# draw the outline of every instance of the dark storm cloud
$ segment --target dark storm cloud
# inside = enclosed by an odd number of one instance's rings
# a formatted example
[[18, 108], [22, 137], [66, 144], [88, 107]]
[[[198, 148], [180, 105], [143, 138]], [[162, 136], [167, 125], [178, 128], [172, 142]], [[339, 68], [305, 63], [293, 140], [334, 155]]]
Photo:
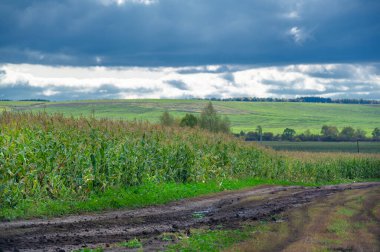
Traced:
[[243, 70], [248, 69], [253, 67], [251, 66], [246, 66], [248, 65], [243, 66], [239, 65], [233, 65], [229, 66], [225, 65], [220, 65], [222, 66], [216, 66], [215, 68], [211, 68], [207, 66], [190, 67], [186, 67], [178, 69], [176, 72], [180, 74], [188, 74], [207, 73], [219, 73], [234, 72]]
[[[352, 98], [375, 99], [380, 99], [380, 83], [376, 79], [379, 75], [380, 64], [359, 65], [343, 64], [339, 64], [335, 65], [318, 65], [298, 66], [293, 66], [287, 69], [291, 69], [289, 72], [296, 73], [300, 76], [289, 79], [285, 78], [281, 79], [264, 79], [260, 82], [268, 87], [267, 92], [276, 97], [281, 96], [293, 97], [298, 96], [319, 96], [341, 98]], [[312, 82], [320, 87], [317, 88], [309, 88], [304, 84]], [[283, 71], [287, 68], [280, 67], [279, 69]], [[286, 69], [283, 73], [287, 73]]]
[[33, 63], [55, 65], [143, 65], [147, 66], [170, 65], [175, 66], [213, 64], [273, 64], [306, 63], [380, 61], [380, 24], [378, 14], [380, 10], [380, 1], [376, 0], [332, 0], [311, 1], [292, 0], [286, 1], [264, 0], [259, 1], [245, 0], [236, 1], [230, 0], [192, 0], [188, 1], [168, 0], [160, 0], [148, 5], [126, 0], [124, 4], [101, 4], [112, 0], [1, 0], [0, 5], [0, 63]]
[[318, 70], [316, 71], [312, 71], [308, 73], [309, 76], [319, 78], [323, 78], [332, 79], [330, 78], [337, 79], [345, 79], [353, 77], [353, 73], [352, 70], [354, 69], [346, 68], [342, 68], [338, 69], [334, 69], [333, 71], [325, 69]]
[[50, 85], [42, 87], [37, 86], [33, 86], [26, 82], [22, 83], [20, 83], [9, 85], [0, 85], [0, 99], [20, 100], [21, 99], [46, 99], [54, 101], [65, 100], [102, 99], [113, 99], [122, 98], [122, 94], [147, 95], [161, 90], [158, 89], [140, 87], [142, 88], [120, 88], [111, 84], [104, 84], [90, 90], [84, 90], [80, 88], [76, 88], [65, 86], [56, 86]]
[[376, 90], [378, 91], [376, 91], [369, 93], [341, 93], [330, 96], [333, 98], [342, 98], [359, 99], [370, 99], [379, 100], [380, 95], [380, 91]]
[[0, 99], [12, 99], [10, 100], [17, 99], [31, 99], [46, 98], [43, 96], [39, 96], [43, 91], [43, 87], [33, 87], [26, 83], [20, 83], [16, 85], [4, 86], [0, 86]]
[[171, 80], [164, 82], [168, 84], [171, 86], [181, 90], [189, 90], [189, 88], [186, 83], [180, 80]]
[[380, 87], [376, 84], [357, 81], [349, 82], [351, 81], [335, 82], [333, 78], [330, 82], [325, 84], [323, 90], [304, 88], [294, 87], [297, 85], [295, 84], [304, 83], [299, 81], [283, 82], [267, 82], [264, 84], [269, 84], [270, 88], [266, 91], [276, 97], [279, 96], [286, 96], [290, 97], [303, 96], [315, 96], [345, 98], [356, 98], [375, 99], [379, 99]]
[[215, 98], [219, 99], [223, 98], [221, 93], [219, 92], [215, 92], [211, 93], [205, 96], [205, 99], [210, 99]]
[[230, 83], [235, 84], [235, 78], [233, 73], [228, 72], [226, 73], [221, 75], [221, 77]]

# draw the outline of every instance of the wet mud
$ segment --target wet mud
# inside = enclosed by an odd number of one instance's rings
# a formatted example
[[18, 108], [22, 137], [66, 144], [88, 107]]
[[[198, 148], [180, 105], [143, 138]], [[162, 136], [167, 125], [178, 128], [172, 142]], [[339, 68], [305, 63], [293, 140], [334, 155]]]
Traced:
[[60, 218], [46, 219], [22, 220], [0, 223], [0, 251], [69, 251], [86, 247], [93, 248], [100, 246], [107, 250], [111, 244], [135, 238], [140, 238], [151, 243], [144, 245], [144, 251], [159, 249], [160, 244], [152, 244], [154, 237], [167, 232], [186, 232], [193, 228], [206, 226], [212, 228], [221, 224], [226, 227], [233, 227], [246, 220], [260, 220], [296, 207], [302, 206], [306, 204], [343, 191], [365, 189], [373, 187], [380, 187], [380, 183], [360, 183], [318, 187], [280, 186], [264, 186], [236, 191], [229, 191], [175, 202], [165, 205], [129, 210], [121, 210], [92, 214], [68, 216]]

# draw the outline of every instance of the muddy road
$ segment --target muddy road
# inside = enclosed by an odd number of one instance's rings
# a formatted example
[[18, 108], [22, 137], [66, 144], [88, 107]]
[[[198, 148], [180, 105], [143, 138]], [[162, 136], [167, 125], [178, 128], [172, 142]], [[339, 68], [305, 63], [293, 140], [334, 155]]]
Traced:
[[233, 227], [246, 220], [259, 220], [314, 201], [349, 190], [357, 190], [380, 187], [380, 183], [360, 183], [319, 187], [279, 186], [264, 186], [236, 191], [231, 191], [185, 200], [174, 202], [170, 204], [130, 210], [122, 210], [93, 214], [71, 216], [44, 220], [40, 219], [22, 221], [0, 222], [0, 251], [70, 251], [76, 249], [102, 247], [106, 250], [115, 250], [109, 245], [138, 237], [144, 240], [144, 251], [162, 249], [162, 244], [155, 243], [154, 237], [165, 232], [185, 232], [191, 228], [202, 227], [206, 226], [212, 228], [222, 224], [226, 227]]

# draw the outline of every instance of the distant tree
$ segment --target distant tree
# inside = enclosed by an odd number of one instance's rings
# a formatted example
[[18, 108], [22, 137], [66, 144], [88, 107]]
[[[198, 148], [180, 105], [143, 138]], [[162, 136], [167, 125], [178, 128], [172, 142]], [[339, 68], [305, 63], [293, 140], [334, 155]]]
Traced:
[[338, 138], [339, 132], [336, 126], [331, 126], [323, 125], [321, 130], [321, 134], [322, 134], [324, 140], [336, 140]]
[[198, 124], [198, 121], [197, 117], [191, 114], [187, 114], [181, 119], [180, 126], [183, 127], [189, 127], [193, 128], [194, 127]]
[[263, 131], [261, 126], [259, 124], [256, 129], [257, 133], [258, 133], [260, 142], [262, 141], [262, 137]]
[[218, 115], [211, 102], [209, 102], [202, 111], [200, 117], [199, 123], [200, 127], [208, 130], [214, 132], [226, 132], [224, 133], [230, 132], [230, 122], [227, 116], [222, 118]]
[[308, 129], [303, 133], [305, 136], [306, 137], [310, 137], [312, 135], [310, 130]]
[[201, 113], [200, 120], [200, 124], [201, 128], [207, 129], [214, 132], [218, 131], [218, 118], [217, 113], [213, 106], [211, 102], [209, 102], [204, 108]]
[[283, 140], [291, 140], [289, 141], [293, 140], [294, 136], [295, 136], [296, 132], [295, 130], [290, 128], [286, 128], [283, 132], [282, 137]]
[[355, 132], [354, 128], [353, 128], [349, 126], [348, 127], [344, 127], [340, 133], [339, 136], [340, 136], [340, 140], [351, 141], [349, 140], [354, 140], [355, 138]]
[[372, 136], [373, 140], [380, 140], [380, 128], [375, 128], [372, 133]]
[[262, 139], [265, 141], [272, 141], [274, 136], [275, 135], [271, 132], [264, 132], [262, 136]]
[[273, 141], [280, 141], [282, 139], [282, 135], [281, 134], [277, 134], [273, 136]]
[[259, 138], [257, 132], [250, 131], [248, 132], [247, 133], [245, 139], [247, 141], [257, 141]]
[[356, 139], [359, 140], [365, 140], [366, 138], [366, 131], [363, 130], [358, 128], [357, 130], [356, 128], [355, 135]]
[[175, 122], [173, 115], [172, 117], [166, 109], [160, 117], [160, 121], [161, 125], [166, 126], [172, 126], [174, 124], [174, 120]]

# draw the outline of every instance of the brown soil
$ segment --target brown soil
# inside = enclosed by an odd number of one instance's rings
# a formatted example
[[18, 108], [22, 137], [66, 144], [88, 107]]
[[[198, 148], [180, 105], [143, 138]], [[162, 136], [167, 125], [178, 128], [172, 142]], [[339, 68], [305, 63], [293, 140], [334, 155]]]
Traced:
[[113, 243], [125, 241], [136, 237], [143, 239], [149, 244], [144, 244], [144, 252], [148, 248], [152, 250], [158, 249], [162, 244], [154, 244], [154, 237], [166, 232], [185, 232], [191, 228], [206, 226], [212, 228], [221, 224], [225, 227], [231, 227], [238, 226], [241, 221], [263, 219], [291, 208], [298, 207], [310, 202], [322, 199], [330, 195], [347, 190], [357, 190], [375, 187], [380, 187], [380, 183], [358, 183], [350, 184], [309, 188], [294, 186], [287, 187], [279, 186], [265, 186], [242, 190], [222, 193], [174, 202], [167, 205], [131, 210], [124, 210], [93, 214], [63, 217], [45, 220], [41, 219], [33, 220], [6, 222], [0, 223], [0, 250], [7, 251], [31, 251], [35, 250], [54, 251], [68, 251], [85, 247], [102, 247], [106, 249]]
[[340, 251], [375, 252], [380, 251], [380, 211], [380, 186], [358, 190], [349, 190], [324, 198], [318, 199], [311, 204], [307, 204], [300, 207], [292, 209], [283, 213], [277, 217], [284, 221], [278, 222], [271, 222], [266, 225], [265, 232], [258, 232], [253, 234], [251, 238], [244, 241], [229, 248], [227, 251], [248, 251], [265, 252], [278, 251], [289, 252]]

